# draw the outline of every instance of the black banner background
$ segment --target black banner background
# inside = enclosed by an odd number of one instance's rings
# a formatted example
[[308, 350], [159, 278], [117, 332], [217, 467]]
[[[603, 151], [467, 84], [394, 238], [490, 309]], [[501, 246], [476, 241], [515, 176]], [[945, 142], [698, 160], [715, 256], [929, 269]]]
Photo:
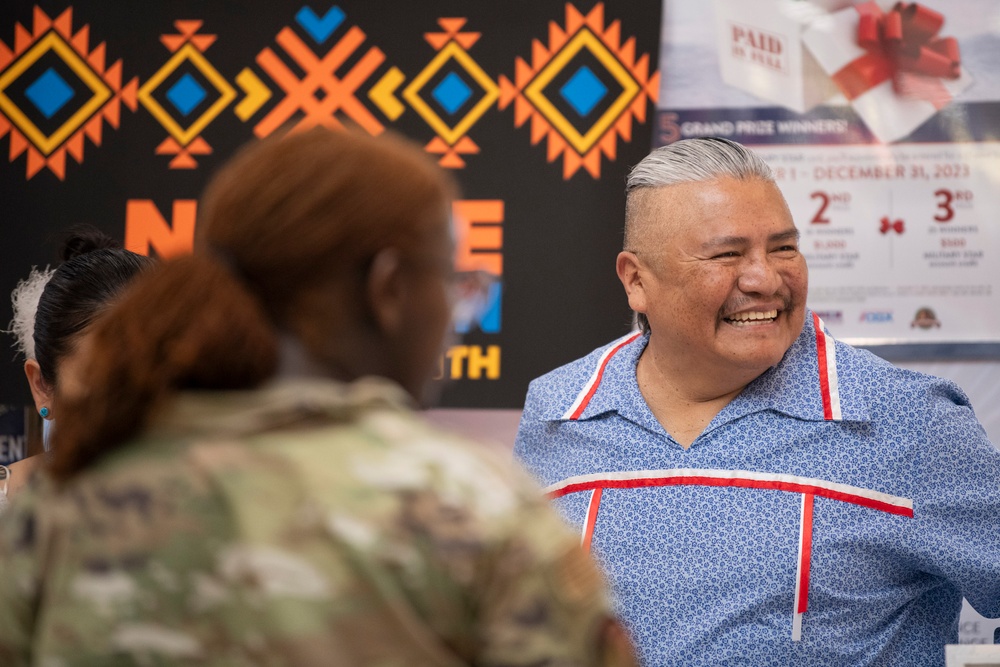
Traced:
[[[211, 154], [194, 156], [196, 169], [170, 169], [171, 156], [154, 152], [169, 133], [141, 103], [134, 112], [123, 104], [118, 129], [104, 122], [100, 146], [86, 138], [81, 163], [68, 156], [62, 181], [47, 167], [27, 179], [26, 154], [9, 159], [13, 133], [0, 137], [0, 188], [4, 209], [0, 287], [7, 295], [33, 265], [54, 264], [58, 235], [72, 223], [91, 222], [121, 240], [125, 234], [127, 201], [151, 200], [169, 223], [174, 200], [197, 199], [212, 171], [241, 144], [254, 139], [254, 125], [284, 99], [281, 88], [265, 74], [255, 59], [266, 46], [284, 56], [274, 37], [286, 26], [305, 36], [296, 15], [308, 5], [316, 17], [328, 16], [334, 3], [253, 1], [232, 2], [83, 0], [72, 4], [72, 32], [89, 25], [89, 49], [105, 43], [107, 67], [121, 59], [124, 83], [138, 77], [140, 87], [172, 57], [159, 36], [178, 33], [177, 20], [202, 20], [198, 33], [217, 37], [202, 55], [238, 93], [235, 98], [199, 135], [211, 146]], [[547, 161], [547, 138], [532, 146], [531, 120], [515, 128], [515, 104], [494, 104], [466, 131], [480, 152], [460, 155], [466, 167], [456, 170], [466, 200], [503, 200], [502, 326], [495, 334], [474, 330], [463, 337], [464, 345], [500, 346], [500, 378], [455, 379], [444, 389], [443, 407], [520, 408], [529, 380], [626, 332], [631, 318], [614, 270], [614, 260], [621, 243], [624, 174], [649, 150], [655, 100], [646, 100], [644, 118], [632, 118], [630, 140], [616, 139], [614, 159], [601, 155], [598, 179], [582, 167], [565, 179], [563, 156]], [[466, 17], [462, 31], [482, 34], [466, 52], [493, 81], [515, 80], [516, 58], [532, 64], [532, 40], [549, 45], [550, 23], [565, 29], [571, 12], [587, 15], [602, 8], [605, 27], [620, 20], [620, 44], [634, 37], [636, 59], [648, 54], [650, 78], [656, 70], [660, 23], [660, 0], [567, 3], [548, 0], [497, 3], [442, 1], [407, 3], [343, 1], [336, 4], [346, 15], [342, 24], [322, 47], [310, 43], [320, 58], [350, 26], [358, 26], [367, 35], [363, 45], [343, 66], [348, 70], [371, 45], [380, 48], [386, 60], [359, 89], [358, 98], [383, 124], [427, 145], [436, 133], [409, 103], [395, 122], [385, 117], [367, 96], [367, 92], [392, 65], [407, 77], [395, 92], [401, 102], [403, 90], [437, 54], [423, 35], [442, 31], [439, 17]], [[31, 33], [37, 7], [53, 20], [71, 6], [64, 2], [5, 0], [0, 11], [0, 41], [14, 50], [16, 22]], [[234, 80], [247, 67], [271, 90], [272, 97], [244, 122], [232, 110], [245, 96]], [[0, 404], [26, 404], [30, 400], [20, 363], [8, 352], [0, 365]], [[1, 323], [10, 321], [11, 305], [6, 297], [0, 307]]]

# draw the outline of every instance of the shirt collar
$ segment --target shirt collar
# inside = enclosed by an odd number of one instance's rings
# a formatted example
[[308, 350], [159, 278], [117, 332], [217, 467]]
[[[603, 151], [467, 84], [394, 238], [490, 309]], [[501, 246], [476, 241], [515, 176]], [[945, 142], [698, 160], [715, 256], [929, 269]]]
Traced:
[[[772, 410], [806, 421], [826, 421], [817, 350], [817, 335], [812, 312], [807, 310], [803, 330], [779, 363], [754, 380], [712, 420], [705, 432], [722, 424], [756, 412]], [[622, 417], [654, 432], [663, 432], [663, 428], [655, 418], [639, 391], [636, 378], [636, 365], [649, 340], [645, 334], [622, 348], [608, 360], [601, 382], [579, 419], [591, 419], [610, 412], [616, 412]], [[841, 419], [852, 421], [869, 421], [869, 408], [861, 397], [853, 396], [849, 402], [840, 395]], [[832, 345], [836, 346], [831, 336], [824, 332]], [[841, 356], [850, 348], [840, 347]]]
[[[840, 410], [839, 419], [851, 421], [867, 421], [869, 417], [868, 405], [858, 396], [847, 402], [838, 391], [836, 370], [843, 367], [843, 357], [851, 348], [839, 346], [828, 332], [822, 331], [818, 338], [812, 311], [807, 310], [803, 330], [779, 363], [751, 382], [738, 397], [723, 409], [709, 427], [753, 413], [768, 410], [779, 412], [804, 421], [825, 421], [837, 418], [828, 416], [830, 400], [837, 401]], [[825, 353], [830, 363], [824, 371], [818, 349], [824, 340], [830, 343]], [[826, 374], [826, 389], [820, 376]]]
[[665, 433], [646, 403], [638, 387], [636, 376], [636, 367], [639, 359], [650, 339], [648, 333], [636, 338], [622, 347], [608, 359], [599, 385], [578, 419], [583, 420], [595, 418], [610, 412], [615, 412], [626, 419], [654, 432]]

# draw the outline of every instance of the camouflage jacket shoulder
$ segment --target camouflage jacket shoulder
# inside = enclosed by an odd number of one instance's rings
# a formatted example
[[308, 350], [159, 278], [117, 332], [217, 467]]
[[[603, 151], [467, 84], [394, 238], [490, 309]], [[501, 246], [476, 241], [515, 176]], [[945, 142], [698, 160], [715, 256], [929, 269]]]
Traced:
[[6, 565], [0, 585], [0, 664], [75, 663], [126, 664], [459, 665], [596, 664], [625, 647], [610, 620], [601, 578], [557, 517], [545, 505], [534, 483], [483, 447], [430, 427], [409, 409], [403, 390], [383, 380], [368, 378], [349, 384], [320, 381], [284, 381], [253, 392], [182, 393], [141, 437], [103, 460], [60, 490], [39, 489], [16, 500], [0, 524], [0, 561]]

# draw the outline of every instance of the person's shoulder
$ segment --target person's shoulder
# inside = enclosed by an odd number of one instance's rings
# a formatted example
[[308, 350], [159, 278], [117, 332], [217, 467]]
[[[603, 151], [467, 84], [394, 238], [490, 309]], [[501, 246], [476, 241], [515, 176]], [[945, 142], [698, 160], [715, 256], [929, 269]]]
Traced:
[[[145, 432], [105, 455], [58, 486], [44, 504], [47, 514], [59, 513], [58, 531], [69, 530], [69, 525], [76, 523], [87, 527], [79, 533], [80, 542], [74, 548], [102, 559], [124, 545], [169, 563], [179, 552], [164, 548], [163, 537], [168, 534], [181, 536], [190, 555], [214, 553], [224, 541], [241, 531], [241, 516], [230, 502], [227, 485], [244, 470], [250, 468], [263, 469], [273, 461], [258, 462], [255, 453], [235, 442], [219, 443], [230, 458], [224, 463], [213, 442], [180, 434], [166, 435]], [[213, 457], [219, 461], [216, 466], [205, 465]], [[227, 468], [232, 475], [227, 479], [221, 472]], [[262, 483], [257, 490], [268, 489]], [[213, 536], [212, 540], [202, 539], [207, 535]]]
[[603, 369], [609, 357], [627, 345], [636, 343], [643, 335], [639, 332], [634, 331], [599, 347], [582, 357], [554, 369], [533, 380], [529, 386], [525, 409], [533, 408], [560, 414], [572, 404], [580, 391], [595, 375]]
[[6, 495], [8, 499], [16, 495], [41, 473], [41, 470], [44, 466], [45, 455], [40, 454], [27, 457], [14, 462], [7, 466], [6, 491]]
[[899, 366], [867, 350], [854, 347], [841, 341], [837, 341], [837, 361], [841, 384], [852, 385], [858, 390], [863, 391], [869, 398], [896, 405], [903, 409], [911, 409], [915, 402], [922, 404], [940, 402], [969, 407], [970, 402], [964, 391], [954, 381], [931, 374]]
[[938, 456], [964, 458], [976, 452], [983, 456], [995, 458], [996, 453], [976, 415], [970, 400], [962, 388], [951, 380], [927, 373], [898, 366], [866, 350], [838, 344], [837, 353], [839, 392], [842, 403], [856, 406], [862, 405], [868, 417], [880, 430], [891, 434], [891, 440], [911, 448], [915, 460], [932, 461]]
[[40, 475], [2, 506], [0, 525], [0, 561], [13, 552], [34, 548], [34, 542], [32, 538], [39, 511], [46, 507], [46, 499], [52, 495], [53, 489], [50, 479], [44, 475]]
[[[382, 468], [386, 473], [399, 472], [401, 477], [394, 481], [385, 476], [370, 480], [372, 484], [392, 486], [404, 483], [405, 470], [424, 472], [427, 487], [436, 491], [445, 486], [455, 489], [461, 489], [475, 507], [484, 503], [512, 507], [518, 503], [518, 498], [537, 495], [537, 487], [511, 463], [509, 452], [453, 432], [430, 422], [411, 410], [387, 410], [370, 411], [358, 425], [354, 445], [356, 453], [350, 457], [352, 461], [392, 461], [392, 468]], [[366, 441], [372, 436], [386, 444], [381, 447]]]
[[[352, 525], [357, 523], [396, 530], [400, 521], [410, 521], [415, 525], [461, 515], [464, 524], [486, 535], [500, 535], [525, 520], [525, 511], [539, 492], [533, 481], [513, 465], [508, 451], [464, 437], [427, 421], [420, 413], [395, 403], [374, 401], [329, 419], [269, 431], [240, 442], [203, 443], [190, 453], [233, 501], [269, 517], [280, 511], [279, 506], [309, 505], [326, 508]], [[254, 492], [260, 488], [268, 488], [271, 500], [265, 502]]]

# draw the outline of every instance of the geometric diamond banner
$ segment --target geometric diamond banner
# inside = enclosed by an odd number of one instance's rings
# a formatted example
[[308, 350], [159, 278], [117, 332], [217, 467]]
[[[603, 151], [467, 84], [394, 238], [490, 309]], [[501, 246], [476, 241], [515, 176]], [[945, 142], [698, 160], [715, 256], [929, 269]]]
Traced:
[[67, 152], [79, 163], [83, 161], [85, 136], [100, 147], [104, 120], [113, 128], [118, 128], [121, 102], [136, 111], [136, 77], [122, 87], [122, 61], [105, 68], [105, 43], [91, 50], [89, 46], [89, 25], [72, 32], [72, 9], [67, 9], [53, 21], [41, 8], [35, 7], [31, 32], [18, 23], [14, 28], [15, 36], [13, 50], [0, 40], [0, 137], [10, 134], [10, 162], [26, 154], [26, 177], [30, 179], [46, 166], [60, 181], [65, 178]]
[[600, 178], [601, 155], [610, 160], [615, 160], [618, 138], [630, 142], [633, 124], [646, 122], [646, 104], [657, 101], [659, 90], [659, 73], [649, 74], [649, 54], [642, 54], [637, 60], [635, 38], [630, 38], [622, 45], [620, 21], [604, 26], [604, 5], [599, 3], [585, 16], [570, 4], [566, 5], [565, 25], [550, 24], [548, 45], [533, 41], [531, 65], [520, 58], [516, 58], [514, 80], [500, 76], [501, 110], [513, 104], [515, 127], [521, 127], [530, 121], [532, 145], [547, 139], [547, 158], [549, 163], [563, 157], [563, 177], [568, 179], [582, 167], [594, 178]]
[[479, 32], [464, 32], [460, 29], [467, 23], [465, 18], [438, 19], [442, 32], [426, 33], [424, 38], [439, 52], [415, 77], [403, 92], [403, 97], [437, 135], [426, 147], [429, 152], [441, 154], [440, 165], [450, 168], [460, 168], [466, 166], [461, 154], [479, 153], [479, 147], [468, 135], [469, 131], [495, 103], [499, 94], [497, 85], [468, 52], [481, 36]]
[[[427, 0], [417, 3], [374, 3], [357, 0], [203, 2], [199, 0], [44, 0], [0, 0], [0, 145], [5, 234], [0, 251], [0, 284], [10, 291], [32, 266], [52, 264], [53, 245], [64, 229], [81, 222], [93, 223], [137, 251], [167, 258], [194, 248], [199, 199], [210, 177], [242, 144], [317, 126], [377, 134], [396, 132], [414, 141], [458, 181], [459, 193], [451, 208], [454, 276], [453, 342], [440, 357], [441, 403], [444, 407], [519, 408], [529, 379], [620, 335], [630, 315], [612, 264], [621, 242], [624, 173], [648, 151], [659, 77], [652, 66], [659, 43], [661, 0], [538, 0], [521, 4]], [[22, 402], [23, 368], [0, 363], [0, 404]], [[0, 322], [10, 321], [10, 303], [0, 299]], [[543, 344], [538, 332], [559, 332], [557, 341]], [[394, 183], [379, 184], [391, 198]]]
[[202, 131], [236, 98], [236, 91], [203, 54], [215, 41], [216, 35], [198, 34], [202, 21], [175, 21], [178, 34], [162, 35], [161, 40], [174, 54], [160, 69], [143, 84], [138, 93], [140, 102], [170, 135], [156, 149], [157, 154], [174, 155], [168, 166], [173, 169], [193, 169], [198, 164], [194, 156], [211, 154], [212, 148], [201, 136]]

